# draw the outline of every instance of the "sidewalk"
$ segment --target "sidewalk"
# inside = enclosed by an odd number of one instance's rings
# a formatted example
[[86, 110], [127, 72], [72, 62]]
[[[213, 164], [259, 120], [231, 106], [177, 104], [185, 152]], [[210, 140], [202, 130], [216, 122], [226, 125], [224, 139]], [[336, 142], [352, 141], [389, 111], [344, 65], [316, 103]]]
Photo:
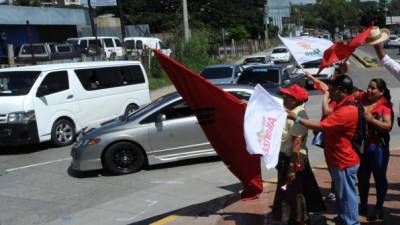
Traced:
[[[153, 224], [185, 225], [183, 224], [220, 225], [274, 225], [283, 224], [273, 220], [271, 213], [271, 209], [274, 197], [276, 185], [271, 182], [266, 182], [264, 190], [259, 199], [248, 201], [241, 201], [237, 193], [229, 195], [224, 198], [212, 200], [196, 206], [197, 210], [185, 211], [175, 213], [178, 215], [172, 222], [164, 222], [160, 221]], [[361, 224], [371, 224], [400, 225], [400, 176], [398, 172], [400, 161], [400, 151], [396, 150], [391, 152], [389, 167], [387, 172], [389, 183], [389, 189], [384, 207], [385, 213], [385, 221], [380, 221], [368, 222], [364, 216], [360, 216], [360, 220]], [[334, 202], [326, 200], [325, 202], [328, 210], [325, 214], [310, 216], [312, 225], [335, 224], [332, 220], [336, 215]], [[330, 182], [329, 174], [326, 167], [314, 168], [314, 173], [316, 177], [322, 193], [325, 196], [329, 192]], [[372, 178], [369, 199], [369, 206], [372, 208], [376, 200], [375, 186]]]

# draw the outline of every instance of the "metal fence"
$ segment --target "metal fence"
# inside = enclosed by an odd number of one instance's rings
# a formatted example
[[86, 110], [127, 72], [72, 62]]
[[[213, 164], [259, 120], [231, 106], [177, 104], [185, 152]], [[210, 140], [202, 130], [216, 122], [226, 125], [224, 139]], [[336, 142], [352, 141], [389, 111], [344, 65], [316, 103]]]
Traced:
[[221, 45], [218, 48], [218, 53], [220, 57], [231, 57], [235, 56], [240, 57], [244, 55], [248, 55], [267, 49], [268, 46], [266, 44], [264, 40], [246, 40], [236, 41], [232, 39], [230, 43], [229, 44]]

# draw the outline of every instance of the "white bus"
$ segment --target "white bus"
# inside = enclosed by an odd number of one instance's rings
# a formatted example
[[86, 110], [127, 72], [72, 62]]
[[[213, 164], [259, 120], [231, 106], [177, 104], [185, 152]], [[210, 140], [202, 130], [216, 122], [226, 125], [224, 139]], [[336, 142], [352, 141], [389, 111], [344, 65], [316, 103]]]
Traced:
[[73, 143], [77, 132], [85, 127], [92, 127], [123, 114], [132, 112], [140, 106], [150, 102], [148, 79], [141, 63], [137, 61], [117, 61], [113, 62], [89, 62], [18, 67], [5, 69], [0, 69], [0, 144], [15, 144], [43, 142], [51, 140], [55, 146], [64, 146]]

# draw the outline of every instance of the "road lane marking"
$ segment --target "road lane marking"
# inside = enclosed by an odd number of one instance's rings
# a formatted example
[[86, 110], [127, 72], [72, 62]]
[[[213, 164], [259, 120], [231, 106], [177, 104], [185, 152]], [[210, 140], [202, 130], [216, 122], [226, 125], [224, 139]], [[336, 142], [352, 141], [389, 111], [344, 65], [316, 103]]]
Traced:
[[35, 167], [46, 165], [54, 163], [59, 162], [70, 160], [73, 158], [71, 157], [67, 157], [69, 158], [66, 158], [55, 160], [39, 163], [29, 165], [15, 168], [6, 169], [5, 171], [7, 172], [11, 172], [24, 169]]
[[150, 224], [151, 225], [164, 225], [170, 223], [179, 218], [179, 216], [175, 215], [172, 215], [168, 216], [162, 219]]
[[152, 181], [149, 183], [156, 184], [184, 184], [184, 182], [180, 181]]

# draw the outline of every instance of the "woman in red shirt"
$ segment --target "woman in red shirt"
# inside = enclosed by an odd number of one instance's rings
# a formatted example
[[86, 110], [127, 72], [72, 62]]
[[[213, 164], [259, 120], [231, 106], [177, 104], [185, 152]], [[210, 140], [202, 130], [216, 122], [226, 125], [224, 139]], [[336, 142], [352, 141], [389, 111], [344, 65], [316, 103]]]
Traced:
[[389, 149], [390, 132], [393, 124], [393, 112], [390, 93], [384, 80], [380, 79], [372, 79], [370, 82], [366, 93], [360, 93], [360, 100], [365, 109], [365, 116], [368, 123], [368, 142], [364, 154], [361, 155], [360, 160], [361, 160], [358, 172], [358, 186], [360, 198], [360, 214], [367, 214], [368, 194], [369, 192], [371, 172], [373, 175], [375, 180], [377, 196], [377, 200], [375, 208], [368, 216], [369, 220], [383, 219], [383, 205], [388, 187], [388, 182], [386, 177], [386, 173], [390, 154]]

